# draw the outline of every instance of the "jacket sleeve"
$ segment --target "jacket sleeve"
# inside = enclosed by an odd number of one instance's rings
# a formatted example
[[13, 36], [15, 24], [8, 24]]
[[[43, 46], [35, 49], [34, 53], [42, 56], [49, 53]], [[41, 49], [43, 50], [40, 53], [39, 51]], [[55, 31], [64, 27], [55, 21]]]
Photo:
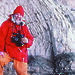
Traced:
[[25, 44], [27, 48], [31, 48], [29, 47], [32, 46], [33, 42], [33, 37], [30, 33], [28, 27], [25, 25], [24, 29], [25, 27], [25, 33], [27, 40], [28, 38], [28, 43]]
[[8, 25], [7, 21], [5, 21], [1, 24], [0, 31], [0, 51], [4, 51], [5, 40], [8, 30]]

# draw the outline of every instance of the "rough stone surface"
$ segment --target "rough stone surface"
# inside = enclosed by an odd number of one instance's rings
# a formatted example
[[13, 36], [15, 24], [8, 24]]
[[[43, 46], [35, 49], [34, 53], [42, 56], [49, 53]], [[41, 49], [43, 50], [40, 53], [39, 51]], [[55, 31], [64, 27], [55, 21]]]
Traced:
[[61, 4], [67, 5], [68, 6], [72, 8], [75, 8], [75, 0], [67, 0], [69, 1], [65, 0], [53, 0]]
[[0, 0], [0, 24], [5, 20], [7, 19], [9, 14], [12, 14], [17, 5], [21, 5], [23, 6], [25, 11], [25, 15], [24, 19], [26, 20], [26, 23], [31, 33], [34, 37], [34, 42], [31, 48], [29, 50], [28, 48], [29, 54], [29, 55], [33, 55], [34, 57], [39, 56], [44, 58], [51, 61], [50, 62], [54, 61], [53, 60], [53, 56], [59, 54], [63, 52], [73, 52], [74, 54], [75, 50], [75, 16], [74, 12], [71, 11], [71, 8], [68, 7], [63, 5], [59, 5], [55, 0]]

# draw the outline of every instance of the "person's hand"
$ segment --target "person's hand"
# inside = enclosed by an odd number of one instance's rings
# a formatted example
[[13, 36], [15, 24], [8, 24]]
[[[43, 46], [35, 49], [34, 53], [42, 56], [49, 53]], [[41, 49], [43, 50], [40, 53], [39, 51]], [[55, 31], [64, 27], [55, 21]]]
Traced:
[[28, 39], [25, 37], [23, 38], [21, 38], [21, 42], [26, 43], [28, 43]]
[[4, 57], [4, 53], [2, 52], [0, 52], [0, 55]]

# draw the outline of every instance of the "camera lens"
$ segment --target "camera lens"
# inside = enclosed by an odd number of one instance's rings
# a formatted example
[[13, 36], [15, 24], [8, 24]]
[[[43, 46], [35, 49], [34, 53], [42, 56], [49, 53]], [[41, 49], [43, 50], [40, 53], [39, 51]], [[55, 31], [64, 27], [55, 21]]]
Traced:
[[15, 41], [18, 41], [18, 38], [15, 38]]

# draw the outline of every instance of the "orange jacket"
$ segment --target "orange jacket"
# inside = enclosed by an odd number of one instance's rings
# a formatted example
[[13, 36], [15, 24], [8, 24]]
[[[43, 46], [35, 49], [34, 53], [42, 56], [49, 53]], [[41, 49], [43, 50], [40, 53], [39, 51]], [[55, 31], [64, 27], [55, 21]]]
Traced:
[[[22, 35], [24, 30], [24, 35], [27, 39], [28, 37], [28, 43], [21, 47], [17, 47], [16, 44], [11, 42], [11, 36], [13, 32], [13, 28], [14, 24], [11, 20], [11, 17], [10, 17], [5, 21], [3, 22], [0, 28], [0, 51], [4, 51], [4, 46], [6, 50], [6, 51], [10, 56], [11, 57], [16, 59], [17, 60], [27, 62], [27, 55], [28, 57], [27, 48], [29, 48], [33, 43], [33, 37], [30, 33], [26, 25], [25, 24], [22, 26], [23, 30], [23, 32], [21, 28], [21, 33]], [[19, 30], [19, 26], [17, 25], [16, 24], [17, 30]], [[15, 28], [14, 32], [17, 33]], [[20, 50], [21, 50], [21, 51], [20, 52]]]

